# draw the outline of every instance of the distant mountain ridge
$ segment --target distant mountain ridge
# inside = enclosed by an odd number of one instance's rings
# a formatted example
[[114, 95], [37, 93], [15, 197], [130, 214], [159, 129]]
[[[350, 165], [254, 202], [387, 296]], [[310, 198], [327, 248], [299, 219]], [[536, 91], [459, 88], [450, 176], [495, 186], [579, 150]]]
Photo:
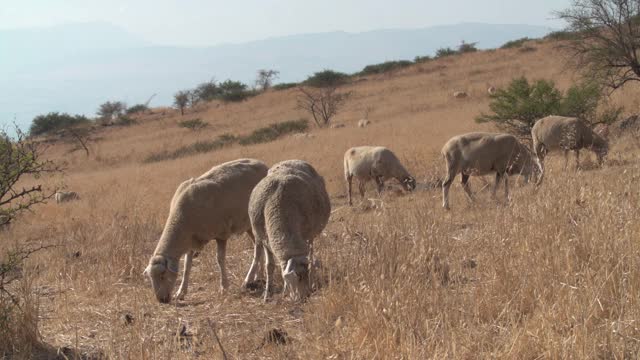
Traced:
[[359, 33], [333, 32], [284, 36], [238, 44], [226, 44], [208, 47], [157, 46], [140, 39], [117, 27], [106, 23], [86, 23], [35, 29], [0, 30], [0, 106], [0, 123], [5, 124], [15, 120], [26, 129], [35, 115], [52, 111], [79, 113], [93, 116], [98, 105], [108, 100], [123, 100], [130, 104], [144, 102], [151, 94], [158, 93], [151, 106], [170, 105], [175, 92], [214, 78], [221, 80], [229, 78], [251, 84], [258, 69], [267, 68], [280, 70], [280, 82], [300, 81], [317, 70], [331, 69], [350, 73], [361, 70], [364, 66], [390, 60], [411, 59], [418, 55], [432, 55], [440, 47], [455, 47], [463, 41], [474, 42], [482, 49], [498, 47], [507, 41], [523, 37], [540, 37], [552, 30], [546, 27], [529, 25], [502, 25], [470, 23], [413, 29], [376, 30]]

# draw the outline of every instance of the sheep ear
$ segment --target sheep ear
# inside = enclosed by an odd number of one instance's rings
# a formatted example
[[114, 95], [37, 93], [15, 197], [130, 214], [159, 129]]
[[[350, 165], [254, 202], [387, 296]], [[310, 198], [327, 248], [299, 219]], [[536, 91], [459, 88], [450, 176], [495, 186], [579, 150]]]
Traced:
[[150, 275], [150, 270], [151, 266], [149, 264], [145, 269], [142, 274], [145, 278], [148, 278]]

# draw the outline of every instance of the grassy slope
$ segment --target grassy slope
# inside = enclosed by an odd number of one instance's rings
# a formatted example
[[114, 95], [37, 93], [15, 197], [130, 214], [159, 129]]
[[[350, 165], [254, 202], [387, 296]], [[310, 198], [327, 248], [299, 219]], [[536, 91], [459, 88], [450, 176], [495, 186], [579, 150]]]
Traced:
[[[367, 144], [386, 145], [395, 151], [420, 182], [441, 175], [444, 166], [438, 151], [449, 137], [463, 132], [492, 129], [472, 122], [475, 115], [488, 109], [487, 85], [503, 86], [516, 76], [553, 79], [564, 89], [573, 81], [558, 52], [549, 44], [532, 43], [537, 51], [502, 50], [456, 56], [412, 67], [394, 74], [367, 78], [348, 87], [355, 95], [335, 121], [346, 124], [346, 128], [313, 130], [314, 138], [286, 138], [271, 143], [245, 147], [235, 146], [206, 154], [141, 166], [141, 160], [150, 154], [226, 133], [243, 134], [270, 123], [304, 117], [295, 107], [295, 90], [268, 93], [240, 104], [222, 105], [210, 104], [189, 115], [212, 123], [198, 134], [177, 127], [180, 116], [172, 110], [141, 118], [136, 126], [104, 130], [91, 158], [62, 144], [51, 149], [56, 158], [68, 161], [69, 169], [63, 181], [82, 196], [82, 201], [62, 206], [49, 204], [26, 216], [9, 231], [0, 233], [0, 244], [40, 240], [62, 246], [36, 258], [35, 287], [40, 290], [41, 332], [45, 341], [55, 344], [100, 349], [113, 358], [183, 358], [220, 356], [211, 331], [213, 323], [227, 352], [235, 358], [463, 358], [606, 357], [637, 353], [640, 334], [635, 321], [640, 317], [639, 258], [640, 250], [638, 141], [630, 136], [613, 144], [609, 165], [595, 170], [585, 153], [585, 171], [561, 172], [560, 161], [552, 161], [543, 187], [536, 193], [529, 187], [513, 186], [511, 205], [492, 203], [484, 192], [473, 206], [465, 200], [458, 185], [452, 189], [452, 212], [441, 210], [439, 190], [420, 191], [408, 196], [385, 195], [377, 206], [345, 207], [342, 156], [347, 147]], [[335, 211], [325, 233], [316, 240], [316, 253], [323, 261], [326, 286], [301, 307], [277, 296], [274, 301], [264, 305], [259, 297], [241, 293], [238, 289], [251, 258], [250, 240], [243, 236], [230, 240], [227, 265], [233, 282], [229, 293], [219, 294], [213, 244], [195, 260], [189, 296], [177, 306], [158, 305], [141, 275], [161, 231], [174, 190], [183, 179], [199, 175], [217, 163], [240, 157], [255, 157], [271, 163], [294, 157], [310, 161], [327, 180]], [[271, 328], [285, 329], [293, 340], [285, 347], [260, 346], [264, 333]], [[612, 99], [633, 111], [637, 108], [638, 88], [629, 87]], [[174, 334], [182, 322], [193, 335], [191, 342], [179, 340]], [[372, 126], [359, 130], [355, 125], [367, 106]], [[454, 90], [467, 90], [471, 98], [462, 100], [451, 97]], [[134, 316], [133, 325], [125, 325], [120, 317], [127, 312]], [[69, 256], [79, 250], [80, 257]]]

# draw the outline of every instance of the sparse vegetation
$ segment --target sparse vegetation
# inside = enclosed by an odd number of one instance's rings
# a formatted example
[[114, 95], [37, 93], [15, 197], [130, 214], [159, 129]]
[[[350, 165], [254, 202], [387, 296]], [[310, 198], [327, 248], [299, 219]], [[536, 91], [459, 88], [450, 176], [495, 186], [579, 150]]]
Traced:
[[508, 41], [499, 48], [503, 49], [520, 48], [525, 43], [531, 40], [531, 39], [527, 37], [524, 37], [519, 39]]
[[273, 85], [272, 89], [280, 91], [281, 90], [285, 90], [297, 87], [300, 84], [296, 83], [282, 83], [274, 85]]
[[199, 131], [207, 127], [209, 124], [203, 121], [199, 118], [195, 118], [195, 119], [186, 120], [178, 122], [178, 126], [184, 128], [194, 131]]
[[110, 122], [116, 119], [121, 116], [126, 112], [127, 108], [126, 103], [119, 101], [107, 101], [99, 106], [97, 113], [99, 118], [106, 122]]
[[441, 48], [436, 51], [435, 59], [436, 58], [442, 58], [448, 56], [456, 55], [457, 53], [457, 51], [448, 47], [444, 48]]
[[126, 109], [126, 114], [128, 115], [132, 115], [134, 114], [147, 112], [149, 109], [149, 107], [147, 105], [143, 104], [136, 104]]
[[267, 127], [260, 128], [254, 131], [250, 134], [239, 138], [239, 144], [244, 145], [248, 145], [268, 142], [273, 141], [282, 136], [287, 134], [303, 132], [308, 129], [308, 121], [304, 118], [299, 120], [295, 120], [278, 123], [275, 123]]
[[414, 59], [414, 63], [418, 64], [419, 63], [424, 63], [432, 60], [433, 58], [430, 56], [427, 55], [423, 56], [416, 56]]
[[457, 52], [458, 54], [462, 54], [466, 53], [475, 52], [479, 50], [476, 48], [476, 44], [478, 43], [466, 43], [465, 41], [461, 41], [463, 42], [459, 45]]
[[294, 133], [307, 131], [308, 127], [308, 121], [304, 119], [295, 120], [272, 124], [266, 127], [260, 128], [247, 135], [238, 137], [228, 134], [221, 135], [217, 139], [210, 141], [201, 141], [179, 148], [174, 151], [165, 151], [151, 155], [145, 158], [143, 162], [147, 163], [156, 162], [180, 158], [201, 153], [211, 152], [236, 143], [243, 145], [249, 145], [263, 143], [272, 141], [284, 135]]
[[84, 115], [70, 115], [66, 113], [51, 112], [45, 115], [39, 115], [34, 118], [30, 127], [29, 134], [32, 136], [42, 135], [52, 133], [61, 130], [80, 125], [88, 124], [92, 121]]
[[413, 62], [406, 60], [401, 60], [397, 61], [388, 61], [383, 63], [371, 65], [367, 65], [358, 75], [367, 75], [380, 74], [395, 70], [396, 70], [410, 66], [414, 64]]

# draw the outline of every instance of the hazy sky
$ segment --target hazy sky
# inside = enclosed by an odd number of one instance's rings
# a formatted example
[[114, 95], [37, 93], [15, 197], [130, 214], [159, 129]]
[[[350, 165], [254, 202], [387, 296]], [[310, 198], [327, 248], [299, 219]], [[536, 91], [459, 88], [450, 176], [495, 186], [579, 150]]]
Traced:
[[235, 43], [284, 35], [341, 30], [355, 32], [384, 28], [412, 28], [464, 22], [479, 22], [499, 24], [526, 24], [562, 27], [562, 23], [553, 18], [552, 11], [566, 8], [570, 0], [342, 0], [97, 0], [0, 0], [0, 28], [18, 28], [46, 26], [71, 22], [105, 21], [122, 27], [145, 40], [158, 44], [169, 45], [211, 45], [230, 42]]

